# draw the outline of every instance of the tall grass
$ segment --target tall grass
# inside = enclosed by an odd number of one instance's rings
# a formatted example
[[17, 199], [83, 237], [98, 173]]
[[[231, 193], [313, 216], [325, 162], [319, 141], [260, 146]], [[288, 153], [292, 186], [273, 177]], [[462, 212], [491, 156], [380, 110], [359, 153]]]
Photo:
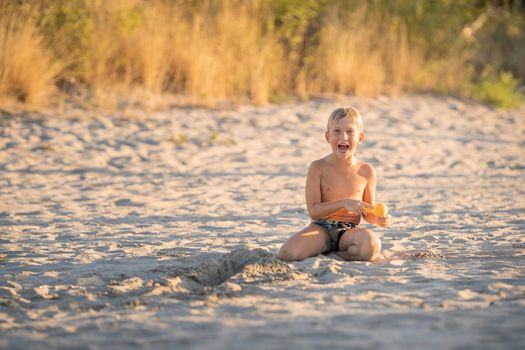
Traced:
[[410, 87], [413, 80], [410, 74], [421, 69], [423, 56], [417, 47], [408, 45], [406, 27], [403, 22], [396, 18], [392, 18], [385, 22], [377, 18], [370, 20], [365, 13], [367, 9], [364, 7], [349, 14], [342, 20], [335, 19], [321, 30], [320, 41], [317, 55], [319, 59], [316, 63], [314, 76], [310, 79], [312, 93], [319, 91], [347, 94], [354, 94], [360, 96], [376, 96], [382, 93], [396, 95]]
[[[211, 105], [225, 101], [246, 101], [264, 103], [290, 96], [306, 97], [323, 93], [355, 94], [360, 96], [397, 95], [407, 91], [429, 91], [478, 96], [499, 96], [488, 93], [471, 93], [473, 84], [482, 84], [484, 79], [495, 79], [501, 71], [524, 74], [523, 62], [511, 53], [499, 56], [496, 66], [493, 52], [485, 48], [492, 41], [503, 42], [499, 30], [510, 25], [505, 42], [520, 42], [524, 40], [523, 10], [518, 7], [496, 10], [489, 1], [471, 4], [467, 1], [405, 2], [374, 1], [314, 0], [150, 0], [54, 0], [24, 1], [6, 0], [0, 7], [0, 98], [35, 104], [56, 100], [73, 85], [101, 104], [115, 103], [108, 96], [129, 94], [134, 89], [182, 95], [190, 102]], [[493, 73], [489, 78], [481, 74], [490, 62]], [[484, 92], [494, 85], [484, 84]]]
[[59, 72], [60, 64], [54, 58], [53, 53], [44, 43], [44, 37], [39, 31], [36, 23], [32, 18], [19, 13], [4, 11], [0, 19], [0, 100], [13, 99], [24, 102], [30, 105], [39, 105], [55, 92], [54, 80]]
[[258, 15], [269, 16], [263, 2], [242, 2], [224, 1], [217, 5], [206, 4], [204, 11], [207, 16], [194, 16], [189, 19], [182, 14], [174, 12], [172, 17], [175, 22], [171, 27], [170, 36], [174, 39], [170, 43], [170, 50], [165, 54], [169, 61], [168, 65], [172, 80], [166, 82], [165, 88], [172, 91], [181, 92], [200, 101], [227, 99], [235, 100], [246, 99], [261, 103], [267, 102], [272, 94], [283, 91], [282, 75], [286, 73], [286, 63], [277, 36], [272, 31], [265, 31]]

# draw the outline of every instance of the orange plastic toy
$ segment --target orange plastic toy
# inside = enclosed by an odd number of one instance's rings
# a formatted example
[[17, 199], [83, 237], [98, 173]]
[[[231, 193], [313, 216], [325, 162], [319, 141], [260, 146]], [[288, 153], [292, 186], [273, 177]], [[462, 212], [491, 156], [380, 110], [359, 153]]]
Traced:
[[[339, 221], [347, 221], [350, 214], [356, 216], [357, 214], [346, 209], [343, 208], [323, 218], [325, 219]], [[388, 214], [388, 209], [386, 205], [382, 203], [377, 203], [370, 208], [365, 208], [366, 213], [372, 213], [378, 217], [387, 216]]]
[[373, 213], [375, 215], [380, 217], [389, 215], [388, 214], [388, 208], [385, 204], [381, 203], [377, 203], [371, 208], [365, 208], [365, 211], [369, 213]]

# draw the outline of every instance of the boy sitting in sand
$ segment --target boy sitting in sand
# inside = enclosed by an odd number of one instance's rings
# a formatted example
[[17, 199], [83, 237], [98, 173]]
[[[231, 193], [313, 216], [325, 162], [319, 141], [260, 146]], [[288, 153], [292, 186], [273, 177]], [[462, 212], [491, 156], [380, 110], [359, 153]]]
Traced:
[[306, 183], [306, 199], [307, 209], [312, 221], [310, 225], [294, 235], [281, 247], [278, 257], [288, 261], [297, 261], [323, 253], [336, 252], [338, 256], [346, 260], [358, 260], [371, 261], [378, 258], [381, 250], [381, 241], [371, 229], [357, 227], [362, 216], [370, 223], [385, 227], [389, 220], [389, 216], [378, 216], [365, 210], [373, 205], [375, 201], [376, 177], [375, 169], [369, 164], [365, 163], [354, 156], [358, 145], [364, 138], [362, 117], [353, 107], [342, 107], [333, 111], [329, 117], [325, 136], [326, 140], [331, 146], [332, 152], [323, 158], [315, 161], [309, 167]]

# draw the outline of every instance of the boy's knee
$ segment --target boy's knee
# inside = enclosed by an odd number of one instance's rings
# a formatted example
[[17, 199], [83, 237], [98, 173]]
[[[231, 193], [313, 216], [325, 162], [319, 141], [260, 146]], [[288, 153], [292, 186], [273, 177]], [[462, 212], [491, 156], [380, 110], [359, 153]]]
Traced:
[[367, 229], [366, 231], [363, 231], [362, 243], [360, 247], [360, 259], [367, 261], [372, 261], [378, 258], [380, 254], [381, 250], [381, 242], [378, 236], [372, 231]]
[[293, 249], [293, 247], [288, 247], [285, 245], [283, 245], [280, 250], [277, 257], [280, 259], [287, 261], [299, 261], [303, 259], [303, 258], [300, 251], [296, 249]]

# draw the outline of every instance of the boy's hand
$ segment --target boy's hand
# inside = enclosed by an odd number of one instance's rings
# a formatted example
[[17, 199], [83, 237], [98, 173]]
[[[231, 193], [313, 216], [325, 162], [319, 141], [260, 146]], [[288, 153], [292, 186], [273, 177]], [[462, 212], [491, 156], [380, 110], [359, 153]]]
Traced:
[[352, 199], [346, 199], [344, 207], [350, 212], [356, 213], [358, 215], [364, 215], [365, 211], [365, 208], [371, 208], [372, 206], [366, 202], [360, 200]]
[[391, 217], [390, 215], [384, 216], [377, 216], [372, 213], [365, 213], [367, 214], [363, 215], [366, 221], [372, 224], [374, 224], [381, 227], [386, 227], [390, 225], [390, 221]]
[[358, 220], [365, 212], [365, 208], [370, 208], [371, 206], [367, 203], [363, 201], [352, 199], [345, 199], [343, 203], [343, 207], [335, 212], [323, 217], [325, 219], [339, 221], [347, 221]]

